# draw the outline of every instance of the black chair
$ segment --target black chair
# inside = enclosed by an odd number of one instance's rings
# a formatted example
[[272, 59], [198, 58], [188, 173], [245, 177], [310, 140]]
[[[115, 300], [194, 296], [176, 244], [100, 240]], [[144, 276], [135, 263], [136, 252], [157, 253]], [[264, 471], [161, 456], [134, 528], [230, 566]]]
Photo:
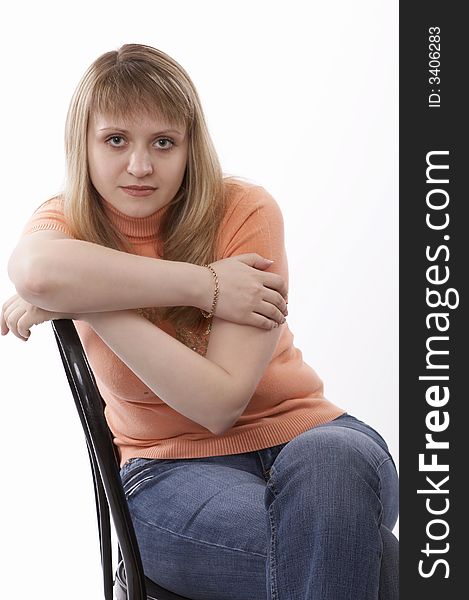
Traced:
[[[72, 320], [61, 319], [51, 321], [52, 326], [68, 380], [85, 434], [93, 477], [95, 494], [104, 584], [104, 600], [113, 600], [113, 591], [117, 600], [189, 600], [162, 588], [144, 575], [140, 552], [120, 476], [118, 451], [114, 443], [104, 415], [104, 403], [74, 324]], [[109, 508], [118, 540], [118, 567], [113, 581], [111, 533]]]

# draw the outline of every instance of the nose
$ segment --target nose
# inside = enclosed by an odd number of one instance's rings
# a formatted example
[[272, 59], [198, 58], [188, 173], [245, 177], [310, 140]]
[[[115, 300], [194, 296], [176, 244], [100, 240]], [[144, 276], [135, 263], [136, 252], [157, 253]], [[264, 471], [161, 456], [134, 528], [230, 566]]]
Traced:
[[128, 162], [127, 171], [130, 175], [131, 174], [137, 178], [142, 178], [148, 175], [153, 173], [153, 167], [150, 155], [146, 149], [134, 149], [134, 151], [130, 154]]

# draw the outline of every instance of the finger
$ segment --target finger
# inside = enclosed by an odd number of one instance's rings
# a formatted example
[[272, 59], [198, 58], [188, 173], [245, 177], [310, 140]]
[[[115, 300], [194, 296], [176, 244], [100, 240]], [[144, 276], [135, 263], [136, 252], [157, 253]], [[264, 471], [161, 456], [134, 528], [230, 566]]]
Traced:
[[8, 333], [9, 329], [5, 319], [5, 315], [4, 308], [2, 308], [1, 317], [1, 335], [5, 335]]
[[282, 295], [278, 292], [274, 290], [268, 288], [264, 288], [263, 300], [273, 305], [286, 317], [288, 313], [288, 306], [285, 300]]
[[252, 318], [249, 324], [266, 330], [270, 330], [279, 326], [278, 322], [272, 320], [258, 313], [252, 313]]
[[6, 317], [6, 321], [9, 328], [12, 333], [18, 338], [23, 340], [27, 339], [18, 332], [17, 325], [20, 318], [24, 313], [24, 309], [19, 306], [9, 311]]
[[29, 328], [31, 325], [29, 318], [29, 316], [27, 312], [26, 312], [18, 319], [17, 326], [17, 330], [19, 335], [25, 339], [29, 338], [31, 332]]
[[263, 301], [261, 304], [261, 308], [258, 312], [271, 320], [275, 322], [279, 325], [283, 324], [286, 320], [284, 315], [277, 307], [272, 304], [268, 302]]
[[[268, 258], [262, 256], [256, 253], [246, 253], [246, 254], [229, 257], [230, 259], [234, 259], [247, 265], [257, 270], [263, 271], [271, 267], [274, 261]], [[228, 260], [227, 258], [223, 260]]]
[[279, 275], [275, 273], [264, 273], [263, 281], [265, 287], [275, 290], [280, 293], [286, 302], [288, 302], [288, 290], [287, 285], [284, 279]]
[[1, 318], [1, 334], [4, 335], [10, 330], [6, 321], [6, 315], [8, 315], [10, 311], [10, 307], [13, 302], [17, 297], [18, 296], [12, 296], [6, 301], [4, 303], [2, 307]]
[[8, 317], [11, 312], [8, 301], [6, 302], [5, 302], [2, 308], [1, 321], [1, 331], [2, 335], [7, 333], [10, 329], [8, 323]]

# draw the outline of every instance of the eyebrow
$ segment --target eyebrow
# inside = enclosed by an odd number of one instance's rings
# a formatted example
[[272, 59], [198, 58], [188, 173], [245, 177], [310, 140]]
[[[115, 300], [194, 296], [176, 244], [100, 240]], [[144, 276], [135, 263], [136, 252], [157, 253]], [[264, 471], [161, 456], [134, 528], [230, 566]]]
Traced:
[[[154, 133], [150, 134], [150, 137], [152, 137], [164, 134], [175, 133], [180, 135], [184, 135], [180, 131], [173, 129], [164, 129], [164, 130]], [[128, 130], [117, 127], [106, 127], [98, 130], [99, 131], [116, 131], [128, 134], [129, 132]]]

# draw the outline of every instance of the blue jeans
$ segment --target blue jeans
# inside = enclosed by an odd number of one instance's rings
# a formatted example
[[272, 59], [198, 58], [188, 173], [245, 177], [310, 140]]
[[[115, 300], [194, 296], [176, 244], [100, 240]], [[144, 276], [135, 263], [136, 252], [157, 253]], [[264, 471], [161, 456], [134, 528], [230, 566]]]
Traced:
[[230, 455], [185, 459], [130, 459], [121, 469], [121, 476], [140, 549], [146, 576], [165, 588], [194, 600], [392, 600], [398, 599], [398, 542], [392, 531], [398, 517], [398, 475], [385, 441], [374, 429], [351, 415], [345, 414], [327, 423], [314, 427], [286, 443], [262, 450]]

